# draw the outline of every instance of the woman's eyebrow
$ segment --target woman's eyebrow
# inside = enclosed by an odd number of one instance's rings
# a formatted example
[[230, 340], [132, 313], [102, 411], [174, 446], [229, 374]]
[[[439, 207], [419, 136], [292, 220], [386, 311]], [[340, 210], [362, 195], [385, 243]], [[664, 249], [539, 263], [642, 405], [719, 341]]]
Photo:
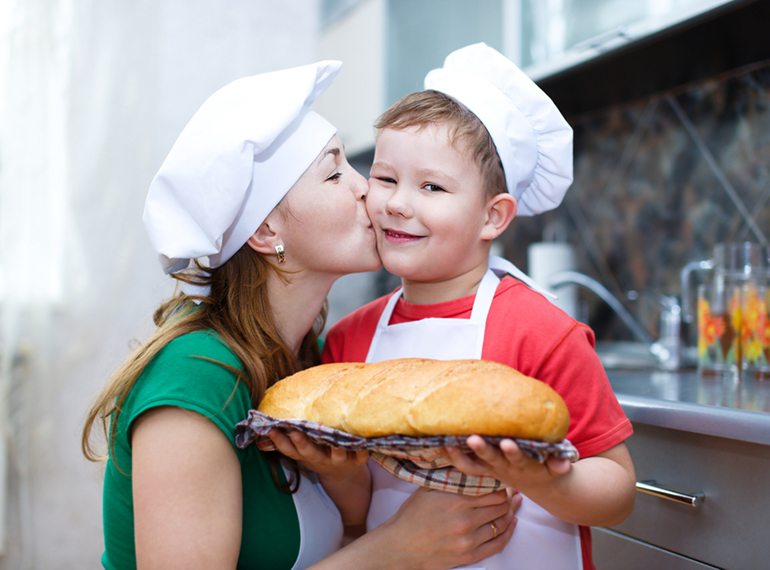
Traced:
[[317, 164], [319, 164], [327, 157], [325, 156], [332, 155], [336, 159], [340, 156], [341, 150], [337, 147], [332, 147], [334, 148], [330, 148], [325, 152], [318, 158]]

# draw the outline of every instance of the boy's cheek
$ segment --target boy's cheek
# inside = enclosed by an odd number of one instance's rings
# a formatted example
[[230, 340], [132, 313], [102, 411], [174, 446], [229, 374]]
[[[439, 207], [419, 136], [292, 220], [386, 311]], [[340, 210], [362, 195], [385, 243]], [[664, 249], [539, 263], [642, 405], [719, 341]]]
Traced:
[[382, 189], [378, 187], [377, 182], [370, 180], [369, 192], [367, 194], [365, 202], [366, 209], [369, 216], [371, 218], [376, 214], [382, 211], [383, 197]]

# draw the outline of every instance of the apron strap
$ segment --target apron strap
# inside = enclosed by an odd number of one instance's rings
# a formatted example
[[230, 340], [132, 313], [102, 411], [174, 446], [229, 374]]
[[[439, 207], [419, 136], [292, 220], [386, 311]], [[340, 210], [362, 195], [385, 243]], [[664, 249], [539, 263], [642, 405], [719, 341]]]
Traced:
[[534, 280], [508, 260], [497, 256], [489, 256], [489, 267], [497, 272], [506, 273], [515, 277], [524, 283], [532, 289], [552, 301], [558, 299], [558, 296], [537, 284]]
[[376, 328], [376, 330], [386, 329], [388, 325], [395, 307], [398, 301], [401, 297], [403, 293], [403, 288], [399, 288], [392, 294], [382, 312]]
[[486, 272], [477, 290], [470, 318], [470, 321], [475, 322], [485, 323], [498, 285], [500, 280], [490, 267]]

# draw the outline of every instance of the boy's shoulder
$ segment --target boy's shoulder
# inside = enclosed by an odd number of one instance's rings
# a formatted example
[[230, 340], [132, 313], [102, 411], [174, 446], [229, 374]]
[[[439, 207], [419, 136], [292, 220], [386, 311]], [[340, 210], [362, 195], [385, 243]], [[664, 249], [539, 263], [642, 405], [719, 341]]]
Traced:
[[362, 328], [375, 327], [380, 316], [392, 293], [392, 292], [373, 300], [346, 315], [329, 328], [329, 335], [333, 332], [345, 331]]
[[515, 341], [533, 349], [550, 350], [569, 335], [577, 334], [586, 338], [591, 346], [594, 341], [593, 331], [586, 325], [578, 321], [554, 304], [546, 297], [517, 279], [504, 276], [497, 290], [487, 321], [487, 331], [494, 331], [496, 337], [507, 338], [511, 342]]
[[497, 313], [503, 313], [515, 318], [518, 325], [534, 324], [541, 327], [545, 324], [572, 327], [576, 323], [575, 319], [558, 307], [542, 294], [536, 291], [521, 281], [511, 276], [504, 276], [496, 292], [491, 311]]

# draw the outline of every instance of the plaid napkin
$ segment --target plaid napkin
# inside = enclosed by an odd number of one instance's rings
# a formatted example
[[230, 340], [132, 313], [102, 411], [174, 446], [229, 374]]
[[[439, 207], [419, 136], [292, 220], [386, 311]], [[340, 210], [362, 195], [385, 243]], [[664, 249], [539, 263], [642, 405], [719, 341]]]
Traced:
[[[267, 434], [272, 428], [295, 429], [302, 432], [314, 443], [334, 446], [352, 450], [368, 450], [375, 461], [396, 477], [415, 484], [443, 491], [475, 496], [486, 494], [502, 488], [502, 483], [492, 477], [467, 475], [453, 468], [443, 450], [443, 446], [455, 446], [467, 452], [471, 451], [466, 442], [467, 436], [434, 436], [416, 437], [397, 435], [383, 437], [365, 438], [313, 422], [294, 419], [277, 419], [255, 410], [250, 410], [247, 418], [235, 426], [235, 442], [238, 447], [244, 448], [253, 443], [265, 452], [275, 449]], [[576, 448], [567, 440], [557, 443], [550, 443], [526, 439], [512, 438], [526, 455], [543, 463], [550, 457], [566, 458], [574, 462], [579, 458]], [[485, 436], [487, 443], [497, 445], [505, 438]]]

